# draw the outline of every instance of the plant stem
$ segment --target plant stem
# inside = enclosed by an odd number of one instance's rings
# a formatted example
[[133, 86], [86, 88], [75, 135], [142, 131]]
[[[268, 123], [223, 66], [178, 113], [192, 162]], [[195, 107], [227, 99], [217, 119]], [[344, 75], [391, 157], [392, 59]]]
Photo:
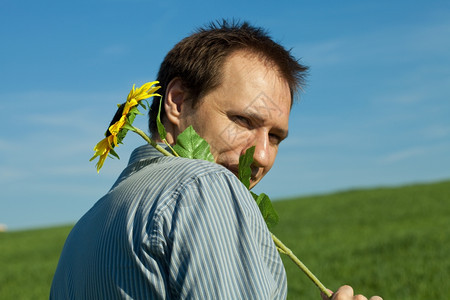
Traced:
[[332, 294], [308, 268], [294, 255], [292, 251], [279, 240], [275, 235], [271, 233], [273, 241], [279, 250], [281, 249], [281, 253], [285, 254], [304, 272], [313, 282], [320, 290], [322, 292], [330, 298], [331, 298]]
[[166, 139], [163, 139], [163, 141], [169, 148], [172, 152], [174, 156], [179, 157], [178, 153], [177, 153], [167, 141]]
[[132, 130], [138, 134], [151, 145], [157, 150], [166, 156], [175, 156], [173, 155], [158, 144], [152, 139], [148, 136], [141, 130], [138, 128], [133, 126], [133, 128]]

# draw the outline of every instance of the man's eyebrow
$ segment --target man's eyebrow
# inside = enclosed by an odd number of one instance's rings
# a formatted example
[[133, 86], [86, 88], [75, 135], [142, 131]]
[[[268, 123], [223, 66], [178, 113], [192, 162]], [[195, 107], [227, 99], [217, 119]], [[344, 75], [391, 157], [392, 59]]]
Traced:
[[243, 112], [245, 116], [252, 119], [258, 123], [259, 124], [264, 124], [265, 122], [265, 118], [261, 116], [261, 115], [256, 112], [248, 110], [246, 110]]

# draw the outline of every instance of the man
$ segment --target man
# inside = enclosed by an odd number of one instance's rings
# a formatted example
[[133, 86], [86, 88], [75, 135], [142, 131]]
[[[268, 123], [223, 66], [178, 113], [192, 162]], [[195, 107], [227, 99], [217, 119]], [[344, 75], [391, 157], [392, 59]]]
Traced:
[[[289, 114], [295, 92], [302, 83], [307, 68], [301, 65], [282, 47], [273, 41], [260, 29], [244, 24], [223, 24], [200, 30], [179, 43], [166, 55], [158, 74], [164, 101], [161, 117], [168, 134], [167, 141], [174, 144], [178, 134], [191, 125], [210, 144], [212, 153], [217, 164], [184, 158], [164, 157], [148, 145], [140, 147], [134, 151], [127, 166], [109, 192], [75, 225], [66, 242], [54, 277], [50, 298], [64, 299], [285, 299], [287, 294], [286, 276], [282, 262], [256, 204], [246, 188], [236, 178], [239, 156], [251, 146], [255, 146], [254, 162], [252, 166], [251, 187], [260, 181], [273, 165], [280, 142], [287, 137]], [[158, 139], [155, 121], [159, 102], [155, 101], [151, 107], [149, 127], [154, 138]], [[344, 286], [336, 294], [335, 299], [353, 299], [353, 292]]]

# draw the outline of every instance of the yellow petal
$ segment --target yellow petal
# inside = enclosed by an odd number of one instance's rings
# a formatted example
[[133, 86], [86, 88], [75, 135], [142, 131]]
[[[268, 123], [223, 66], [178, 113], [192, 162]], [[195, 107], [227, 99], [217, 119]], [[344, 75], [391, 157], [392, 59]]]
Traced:
[[99, 143], [98, 142], [94, 148], [94, 152], [95, 150], [96, 152], [94, 156], [91, 160], [95, 158], [95, 157], [103, 154], [107, 151], [110, 151], [108, 150], [110, 147], [110, 143], [108, 142], [108, 138], [103, 138]]
[[127, 104], [131, 107], [135, 106], [139, 103], [138, 102], [135, 98], [133, 98], [129, 101], [127, 101]]
[[152, 96], [150, 94], [156, 91], [156, 90], [160, 88], [160, 86], [153, 87], [151, 86], [160, 82], [157, 81], [153, 81], [155, 82], [150, 82], [146, 83], [139, 88], [135, 91], [134, 91], [133, 95], [129, 95], [128, 99], [133, 98], [131, 97], [137, 98], [135, 99], [139, 101], [150, 97]]
[[147, 92], [148, 94], [153, 93], [162, 87], [160, 86], [157, 86], [153, 87]]
[[109, 153], [109, 149], [106, 153], [100, 156], [99, 160], [96, 165], [97, 169], [98, 174], [103, 165], [105, 160]]
[[121, 115], [123, 116], [115, 123], [109, 127], [109, 130], [112, 135], [117, 135], [125, 123], [126, 121], [126, 117], [125, 115]]
[[151, 86], [155, 83], [153, 82], [148, 82], [144, 84], [143, 84], [140, 89], [141, 93], [143, 91], [145, 91], [151, 88]]
[[133, 84], [133, 86], [128, 96], [127, 95], [127, 100], [132, 98], [133, 95], [135, 90], [135, 84]]
[[149, 97], [155, 97], [153, 96], [163, 97], [161, 95], [157, 93], [152, 93], [154, 94], [149, 95]]
[[91, 161], [97, 157], [100, 156], [98, 161], [96, 165], [97, 167], [97, 172], [99, 172], [99, 171], [103, 165], [106, 158], [111, 150], [112, 136], [108, 136], [100, 141], [94, 148], [94, 151], [96, 151], [94, 155], [90, 160]]
[[110, 145], [109, 149], [108, 150], [108, 154], [110, 150], [112, 147], [113, 149], [113, 145], [117, 146], [117, 136], [115, 135], [110, 135], [107, 137], [108, 141], [108, 145]]
[[125, 104], [122, 114], [122, 115], [126, 115], [128, 114], [130, 109], [138, 104], [138, 101], [134, 98], [133, 97], [130, 101], [126, 101]]
[[149, 87], [148, 83], [147, 83], [143, 85], [137, 89], [135, 93], [138, 94], [142, 93], [143, 92], [149, 88], [150, 86]]

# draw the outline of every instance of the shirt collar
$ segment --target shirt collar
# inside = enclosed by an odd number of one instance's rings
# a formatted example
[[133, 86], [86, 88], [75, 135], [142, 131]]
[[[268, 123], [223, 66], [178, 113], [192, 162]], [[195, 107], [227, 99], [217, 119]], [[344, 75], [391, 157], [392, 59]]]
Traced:
[[[135, 149], [132, 153], [129, 160], [128, 165], [129, 165], [133, 164], [142, 160], [149, 159], [157, 157], [161, 157], [164, 156], [162, 153], [157, 150], [152, 146], [148, 144], [146, 144]], [[167, 146], [163, 143], [159, 143], [159, 145], [167, 150], [169, 150]]]

